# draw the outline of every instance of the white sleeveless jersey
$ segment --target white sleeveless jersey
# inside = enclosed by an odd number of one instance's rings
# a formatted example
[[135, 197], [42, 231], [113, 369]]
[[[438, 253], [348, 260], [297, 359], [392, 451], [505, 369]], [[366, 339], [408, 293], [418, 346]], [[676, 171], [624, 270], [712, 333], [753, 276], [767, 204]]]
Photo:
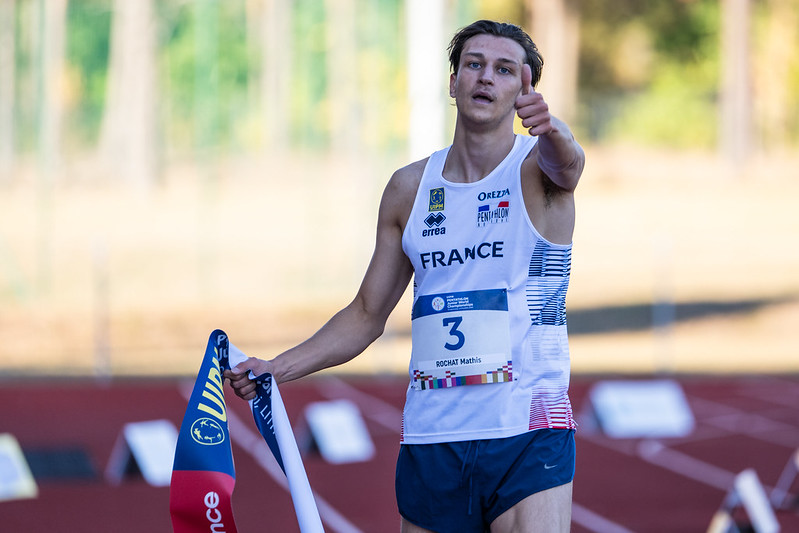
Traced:
[[409, 384], [403, 416], [402, 443], [415, 444], [507, 437], [542, 428], [575, 428], [568, 392], [570, 368], [566, 326], [565, 299], [570, 275], [571, 245], [555, 245], [542, 238], [531, 223], [523, 201], [520, 176], [521, 164], [537, 141], [535, 137], [517, 136], [510, 154], [486, 177], [475, 183], [452, 183], [441, 176], [449, 148], [434, 153], [427, 163], [401, 242], [415, 270], [412, 318], [412, 349]]

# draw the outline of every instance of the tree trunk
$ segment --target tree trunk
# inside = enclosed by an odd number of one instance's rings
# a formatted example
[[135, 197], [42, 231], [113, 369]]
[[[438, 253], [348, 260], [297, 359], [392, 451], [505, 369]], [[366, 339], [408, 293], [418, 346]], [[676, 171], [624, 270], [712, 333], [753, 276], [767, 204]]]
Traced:
[[265, 0], [261, 21], [263, 44], [261, 71], [261, 94], [265, 147], [269, 150], [280, 151], [287, 148], [290, 130], [289, 114], [290, 102], [291, 59], [293, 50], [292, 45], [292, 29], [291, 4], [289, 0]]
[[408, 99], [410, 108], [409, 125], [409, 153], [412, 160], [425, 157], [442, 146], [445, 128], [445, 105], [444, 94], [447, 89], [446, 42], [443, 34], [444, 18], [444, 0], [406, 0], [406, 36], [408, 56]]
[[575, 119], [577, 108], [577, 87], [579, 52], [579, 16], [574, 0], [527, 0], [530, 19], [531, 36], [544, 58], [544, 65], [541, 82], [536, 90], [542, 93], [552, 113], [568, 123]]
[[112, 21], [106, 102], [100, 141], [100, 150], [104, 159], [112, 169], [112, 174], [134, 187], [146, 191], [155, 185], [158, 179], [159, 158], [158, 154], [159, 138], [157, 124], [156, 75], [156, 24], [152, 0], [115, 0]]
[[751, 82], [750, 67], [750, 21], [751, 15], [750, 0], [721, 0], [722, 15], [721, 50], [722, 58], [720, 129], [720, 149], [723, 155], [736, 164], [744, 162], [752, 150]]
[[769, 0], [766, 26], [758, 52], [758, 58], [754, 63], [755, 72], [753, 77], [757, 96], [755, 116], [759, 119], [757, 128], [760, 133], [760, 143], [765, 150], [777, 150], [788, 147], [790, 141], [791, 77], [791, 65], [796, 65], [799, 52], [796, 45], [799, 40], [799, 7], [794, 0]]
[[339, 153], [349, 152], [354, 154], [359, 146], [360, 118], [357, 104], [358, 98], [358, 81], [355, 4], [354, 0], [324, 0], [327, 14], [326, 27], [327, 49], [326, 63], [327, 67], [327, 93], [330, 145], [333, 151]]
[[39, 160], [45, 175], [49, 180], [60, 165], [61, 152], [62, 99], [62, 82], [65, 50], [66, 0], [41, 0], [39, 10], [39, 70], [38, 137], [38, 146]]
[[0, 0], [0, 183], [10, 181], [14, 162], [15, 137], [14, 133], [15, 75], [15, 0]]

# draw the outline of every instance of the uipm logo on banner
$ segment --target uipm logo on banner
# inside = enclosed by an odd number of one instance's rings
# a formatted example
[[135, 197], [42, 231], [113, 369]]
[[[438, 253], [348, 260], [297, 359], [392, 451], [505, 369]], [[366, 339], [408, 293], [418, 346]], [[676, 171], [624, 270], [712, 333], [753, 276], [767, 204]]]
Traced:
[[227, 364], [227, 336], [217, 329], [212, 333], [179, 431], [172, 470], [170, 497], [170, 509], [175, 533], [192, 533], [196, 531], [215, 531], [236, 532], [231, 500], [235, 481], [235, 472], [227, 422], [227, 412], [224, 397], [221, 365]]
[[[223, 386], [222, 371], [246, 360], [246, 356], [231, 343], [224, 331], [216, 330], [210, 336], [204, 357], [193, 388], [181, 426], [175, 451], [170, 493], [170, 508], [174, 533], [224, 532], [237, 533], [232, 508], [232, 494], [235, 484], [235, 473]], [[325, 533], [277, 384], [268, 373], [256, 376], [250, 372], [249, 377], [256, 382], [256, 398], [249, 402], [255, 424], [286, 476], [301, 533]]]

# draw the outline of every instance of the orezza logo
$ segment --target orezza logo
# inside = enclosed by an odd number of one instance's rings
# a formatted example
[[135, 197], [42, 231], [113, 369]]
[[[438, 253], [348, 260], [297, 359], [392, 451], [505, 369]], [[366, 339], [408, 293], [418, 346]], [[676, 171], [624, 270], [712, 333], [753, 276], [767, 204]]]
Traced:
[[446, 219], [446, 217], [443, 213], [438, 212], [434, 213], [430, 213], [424, 220], [424, 222], [428, 228], [422, 230], [422, 236], [426, 237], [434, 235], [444, 235], [446, 232], [446, 227], [441, 227], [441, 225]]
[[507, 189], [484, 192], [480, 192], [478, 195], [478, 201], [483, 202], [487, 200], [494, 199], [499, 199], [510, 195], [510, 191], [506, 188]]
[[439, 211], [443, 211], [445, 204], [445, 191], [443, 187], [439, 188], [429, 190], [429, 205], [428, 209], [430, 212]]
[[204, 445], [217, 445], [223, 443], [225, 439], [225, 434], [221, 424], [210, 418], [205, 417], [196, 420], [192, 425], [190, 432], [193, 440], [199, 444]]
[[488, 224], [494, 224], [507, 222], [509, 219], [509, 201], [504, 200], [497, 203], [495, 207], [490, 204], [479, 205], [477, 213], [477, 226], [482, 227]]
[[463, 248], [454, 248], [447, 252], [440, 250], [420, 253], [420, 259], [423, 269], [441, 267], [445, 267], [457, 264], [463, 265], [468, 261], [503, 257], [504, 241], [495, 241], [493, 242], [485, 242], [471, 247]]

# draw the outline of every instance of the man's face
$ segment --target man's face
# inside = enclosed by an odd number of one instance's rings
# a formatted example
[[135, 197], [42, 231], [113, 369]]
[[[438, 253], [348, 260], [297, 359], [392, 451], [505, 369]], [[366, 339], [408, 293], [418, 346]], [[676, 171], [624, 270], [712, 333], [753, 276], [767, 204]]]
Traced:
[[520, 44], [508, 38], [484, 34], [475, 36], [466, 41], [462, 50], [457, 74], [452, 74], [450, 80], [450, 96], [455, 98], [459, 114], [475, 122], [484, 123], [506, 120], [515, 114], [514, 103], [521, 90], [521, 72], [525, 56], [524, 50]]

